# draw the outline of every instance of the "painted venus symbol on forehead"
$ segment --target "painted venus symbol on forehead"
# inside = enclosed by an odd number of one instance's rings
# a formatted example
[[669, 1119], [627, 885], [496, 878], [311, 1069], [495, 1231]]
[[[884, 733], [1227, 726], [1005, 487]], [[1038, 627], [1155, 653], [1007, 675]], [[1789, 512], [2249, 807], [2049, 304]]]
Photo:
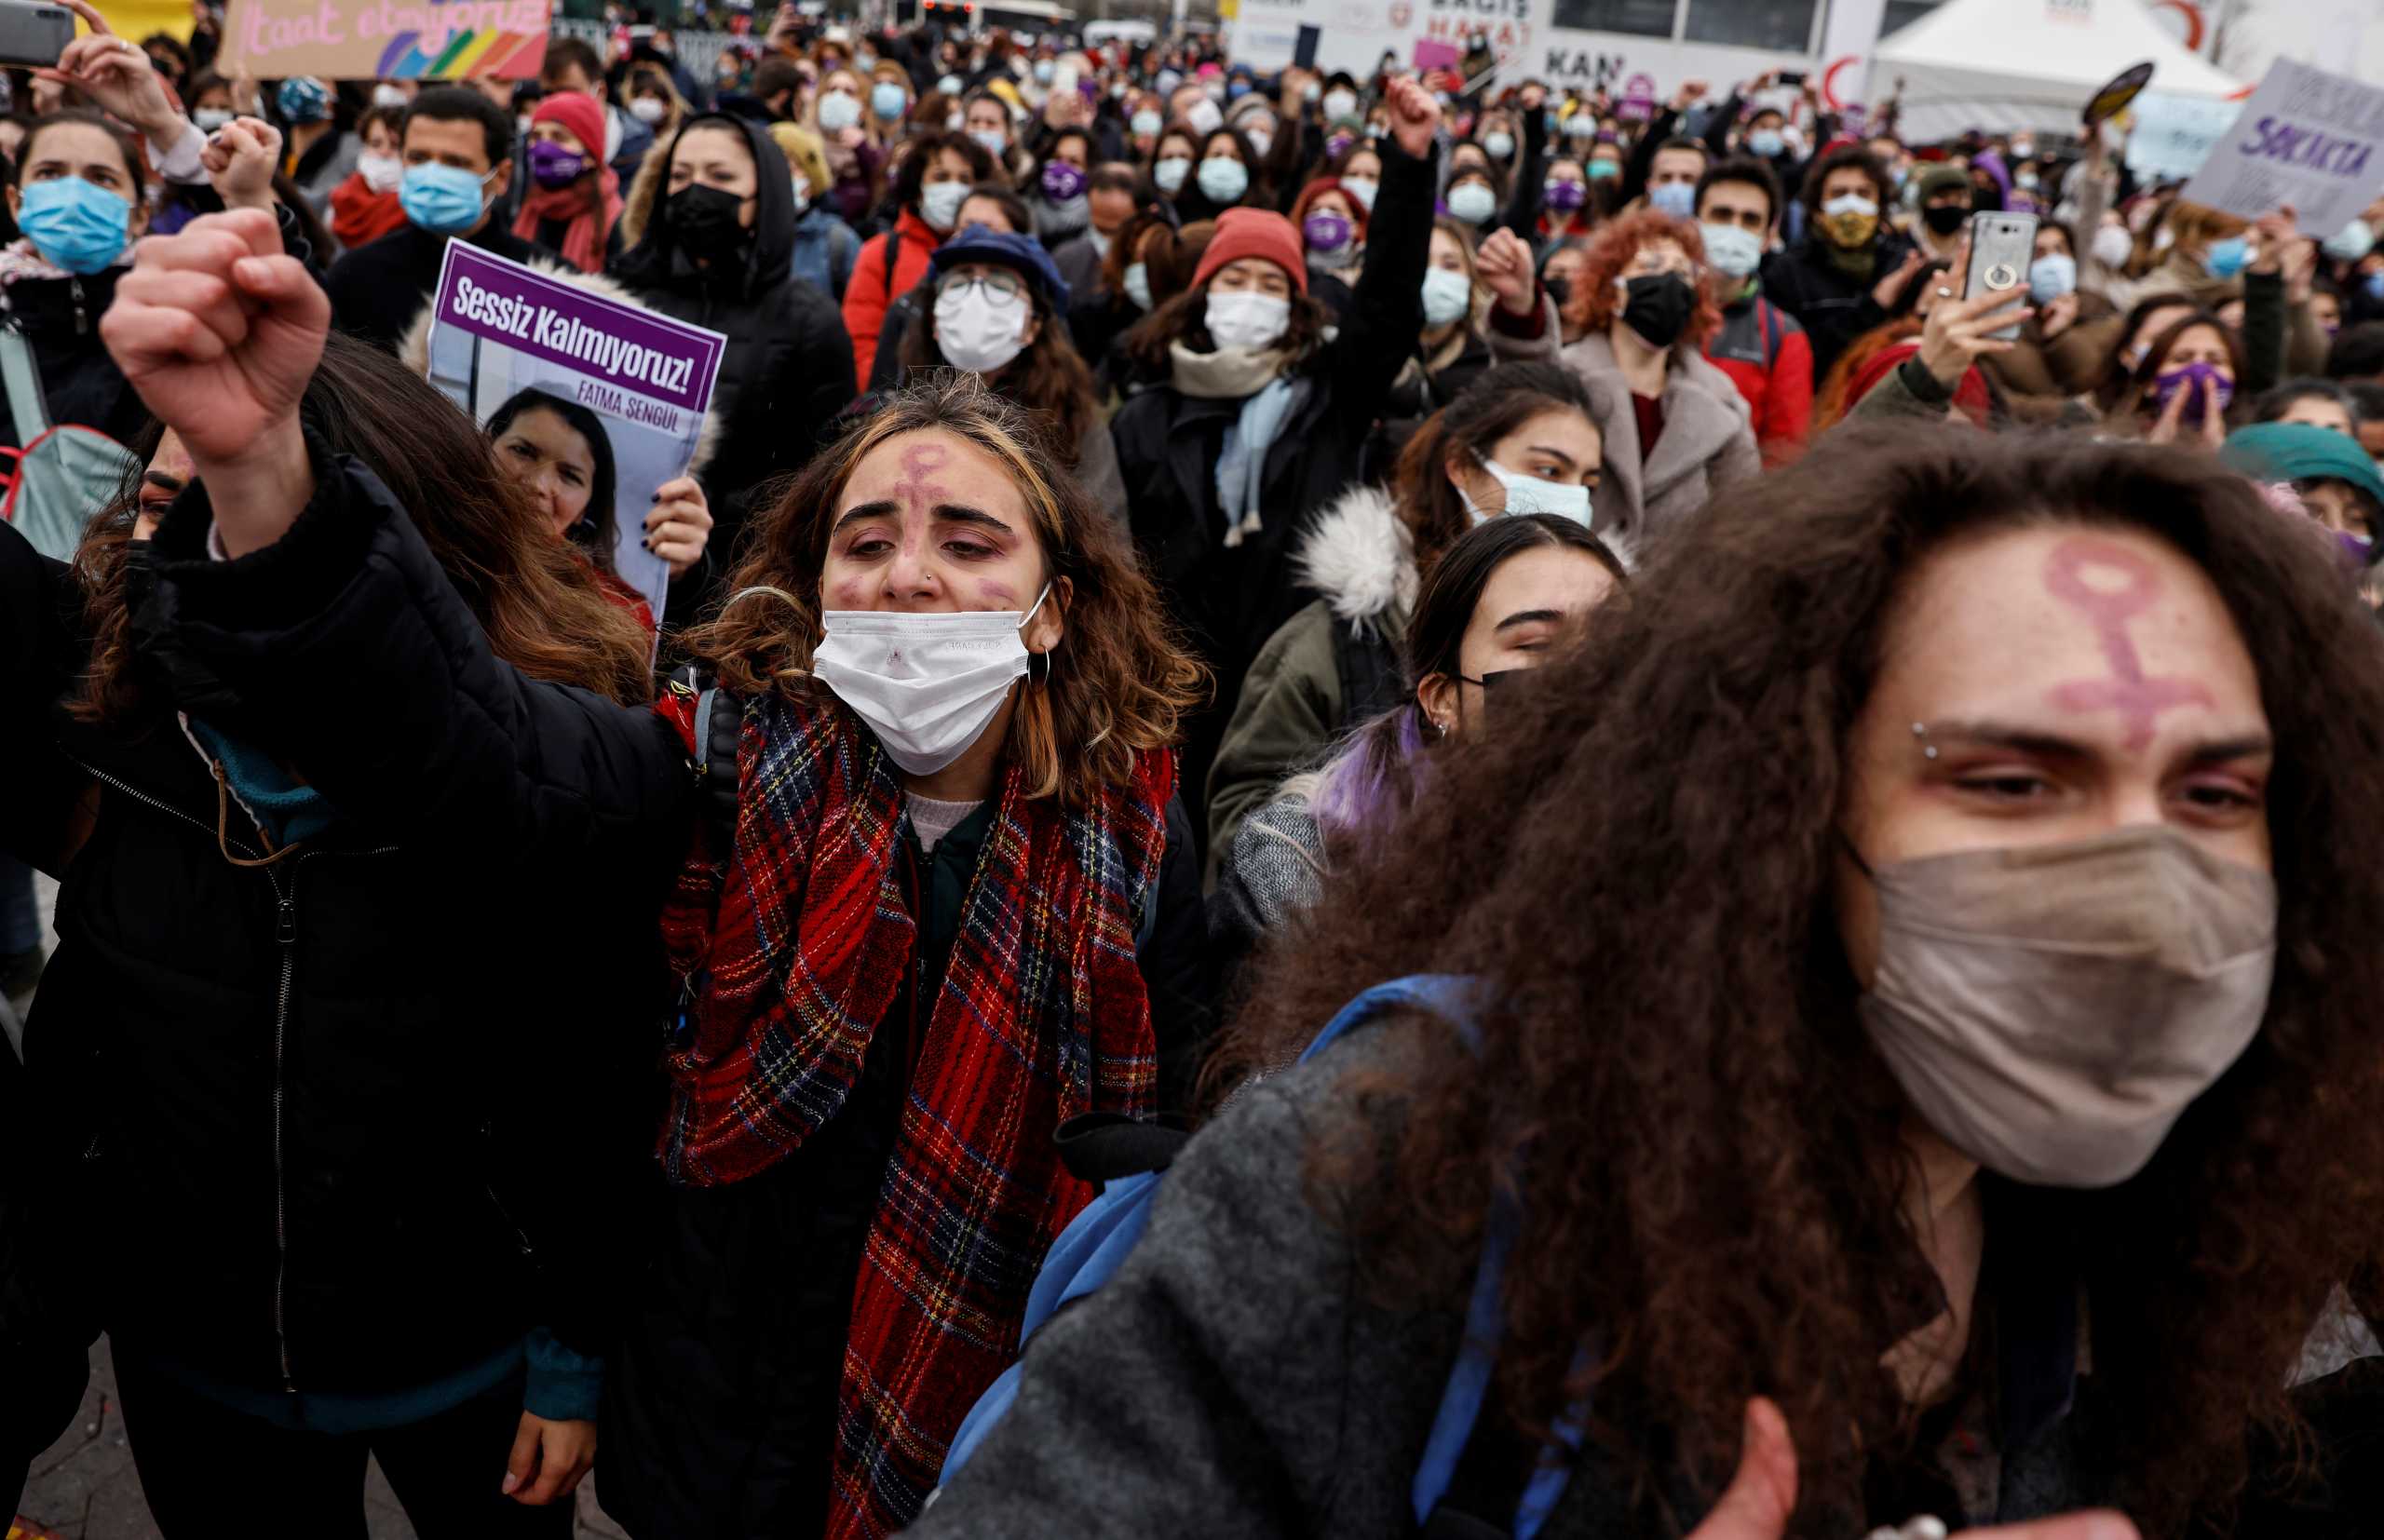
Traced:
[[[2115, 543], [2085, 538], [2063, 540], [2048, 560], [2044, 579], [2047, 591], [2079, 612], [2094, 627], [2110, 675], [2106, 679], [2069, 682], [2054, 688], [2050, 698], [2060, 709], [2076, 713], [2117, 709], [2126, 725], [2125, 747], [2139, 750], [2150, 741], [2159, 713], [2173, 707], [2215, 704], [2209, 689], [2199, 682], [2173, 676], [2148, 678], [2128, 628], [2131, 622], [2159, 601], [2160, 584], [2149, 560]], [[2125, 586], [2107, 589], [2090, 585], [2084, 574], [2089, 568], [2121, 574]]]
[[901, 458], [902, 480], [897, 482], [894, 491], [912, 509], [924, 512], [946, 498], [945, 489], [929, 479], [949, 460], [948, 450], [942, 445], [925, 442], [906, 449]]

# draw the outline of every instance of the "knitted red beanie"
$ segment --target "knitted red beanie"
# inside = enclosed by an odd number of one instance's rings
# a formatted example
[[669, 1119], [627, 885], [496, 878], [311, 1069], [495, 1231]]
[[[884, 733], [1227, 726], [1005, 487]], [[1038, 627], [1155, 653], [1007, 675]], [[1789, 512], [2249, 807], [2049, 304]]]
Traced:
[[604, 107], [593, 95], [574, 91], [550, 92], [540, 101], [533, 115], [533, 126], [541, 121], [556, 121], [580, 142], [586, 153], [600, 165], [605, 160], [606, 122]]
[[1193, 288], [1204, 286], [1220, 268], [1241, 258], [1253, 257], [1271, 261], [1282, 268], [1297, 293], [1307, 293], [1305, 251], [1296, 230], [1285, 217], [1268, 210], [1246, 208], [1226, 209], [1216, 220], [1216, 230], [1196, 268]]

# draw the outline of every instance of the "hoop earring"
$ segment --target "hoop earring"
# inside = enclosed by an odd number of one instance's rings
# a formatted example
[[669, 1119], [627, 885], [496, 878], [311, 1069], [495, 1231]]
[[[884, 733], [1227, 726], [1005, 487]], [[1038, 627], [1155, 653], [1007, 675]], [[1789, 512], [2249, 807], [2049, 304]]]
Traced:
[[[1029, 677], [1031, 682], [1038, 683], [1048, 687], [1050, 679], [1052, 667], [1050, 654], [1049, 650], [1030, 655], [1030, 667]], [[1037, 658], [1041, 659], [1044, 667], [1040, 680], [1035, 679], [1033, 671], [1033, 661]]]

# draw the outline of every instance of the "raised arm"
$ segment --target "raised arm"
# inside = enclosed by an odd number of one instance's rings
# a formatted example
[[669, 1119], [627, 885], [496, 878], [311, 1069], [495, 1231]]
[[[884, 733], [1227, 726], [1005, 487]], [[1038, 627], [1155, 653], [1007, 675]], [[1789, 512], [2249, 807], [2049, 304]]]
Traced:
[[526, 677], [494, 655], [485, 633], [392, 494], [370, 471], [305, 433], [297, 409], [323, 348], [329, 304], [299, 263], [279, 253], [272, 219], [255, 209], [197, 219], [180, 235], [144, 241], [102, 325], [107, 346], [154, 413], [183, 440], [197, 475], [159, 528], [151, 555], [152, 581], [132, 619], [137, 646], [185, 709], [277, 757], [372, 835], [507, 854], [635, 831], [676, 840], [671, 826], [691, 785], [674, 732], [651, 711]]
[[1375, 209], [1369, 223], [1367, 258], [1348, 313], [1335, 342], [1332, 371], [1338, 407], [1348, 417], [1375, 418], [1422, 330], [1421, 288], [1428, 263], [1434, 201], [1433, 135], [1439, 120], [1433, 98], [1414, 82], [1402, 80], [1391, 88], [1392, 135], [1380, 145], [1384, 169]]
[[1524, 153], [1502, 225], [1529, 242], [1534, 236], [1540, 213], [1548, 165], [1544, 88], [1536, 84], [1524, 86], [1521, 94], [1521, 113], [1524, 133]]

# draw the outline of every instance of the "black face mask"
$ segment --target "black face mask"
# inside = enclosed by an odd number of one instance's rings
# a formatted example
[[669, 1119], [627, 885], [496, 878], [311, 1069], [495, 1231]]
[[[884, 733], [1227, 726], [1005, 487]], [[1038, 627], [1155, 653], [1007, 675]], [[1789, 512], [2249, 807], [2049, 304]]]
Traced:
[[737, 255], [752, 234], [740, 223], [739, 215], [744, 199], [734, 194], [702, 184], [692, 184], [669, 196], [666, 208], [676, 244], [692, 257], [715, 262]]
[[1631, 277], [1626, 282], [1627, 300], [1620, 319], [1650, 346], [1659, 349], [1668, 348], [1677, 340], [1686, 325], [1697, 298], [1688, 281], [1678, 274], [1667, 273]]
[[1972, 210], [1967, 204], [1929, 205], [1922, 212], [1923, 222], [1929, 230], [1939, 236], [1949, 236], [1958, 231], [1971, 217]]
[[1571, 290], [1571, 279], [1561, 276], [1543, 279], [1543, 288], [1561, 311], [1569, 302]]

